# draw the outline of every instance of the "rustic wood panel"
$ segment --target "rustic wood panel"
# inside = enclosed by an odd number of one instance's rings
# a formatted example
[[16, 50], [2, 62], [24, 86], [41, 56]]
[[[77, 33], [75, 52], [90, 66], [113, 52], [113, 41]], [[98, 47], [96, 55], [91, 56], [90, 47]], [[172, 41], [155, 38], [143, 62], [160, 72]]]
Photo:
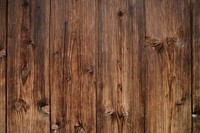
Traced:
[[7, 11], [7, 0], [0, 0], [0, 26], [1, 24], [0, 33], [0, 119], [1, 117], [0, 124], [0, 133], [5, 133], [6, 131], [6, 29], [7, 23], [6, 25], [7, 19], [7, 15], [6, 17]]
[[200, 97], [199, 93], [200, 85], [200, 56], [199, 52], [200, 34], [200, 0], [0, 0], [0, 117], [0, 133], [10, 132], [17, 133], [48, 133], [52, 132], [61, 133], [135, 133], [200, 133]]
[[193, 27], [192, 28], [192, 37], [193, 47], [192, 51], [193, 61], [193, 86], [192, 84], [193, 90], [193, 126], [193, 133], [199, 133], [200, 131], [200, 95], [200, 59], [200, 1], [196, 0], [192, 0], [192, 13], [191, 15], [192, 19], [192, 23], [191, 23]]
[[61, 133], [70, 132], [87, 132], [89, 133], [96, 132], [96, 91], [95, 84], [96, 78], [97, 40], [97, 32], [98, 28], [97, 23], [97, 0], [59, 0], [57, 1], [51, 1], [51, 30], [50, 35], [51, 43], [50, 58], [51, 56], [50, 62], [51, 72], [50, 70], [51, 86], [51, 124], [52, 131], [63, 132]]
[[8, 125], [7, 132], [23, 133], [34, 132], [32, 133], [41, 132], [49, 132], [50, 128], [49, 119], [49, 71], [48, 67], [49, 61], [49, 26], [50, 0], [36, 0], [32, 1], [28, 0], [19, 0], [15, 1], [11, 0], [8, 0], [8, 40], [7, 49], [8, 53], [7, 64], [7, 100], [8, 98], [7, 107], [7, 115]]
[[146, 51], [145, 49], [147, 63], [146, 74], [147, 79], [146, 86], [147, 90], [146, 91], [146, 127], [145, 131], [149, 133], [191, 133], [191, 46], [190, 13], [190, 2], [187, 0], [145, 0], [146, 26]]
[[143, 90], [141, 86], [141, 73], [142, 67], [140, 67], [141, 63], [142, 47], [144, 43], [144, 25], [143, 2], [139, 0], [109, 0], [111, 1], [103, 0], [99, 0], [99, 43], [98, 50], [99, 48], [98, 59], [98, 81], [97, 104], [97, 131], [103, 133], [111, 132], [114, 133], [131, 132], [136, 133], [134, 132], [140, 133], [144, 132], [144, 100], [143, 98], [144, 94]]

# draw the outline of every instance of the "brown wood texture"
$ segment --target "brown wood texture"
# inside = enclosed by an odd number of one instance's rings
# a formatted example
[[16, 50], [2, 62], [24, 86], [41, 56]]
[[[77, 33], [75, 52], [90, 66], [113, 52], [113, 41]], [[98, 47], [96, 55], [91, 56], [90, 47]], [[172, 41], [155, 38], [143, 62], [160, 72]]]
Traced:
[[192, 0], [192, 4], [191, 8], [192, 14], [191, 13], [192, 23], [192, 48], [193, 66], [193, 75], [192, 79], [193, 95], [193, 116], [193, 133], [199, 133], [200, 131], [200, 95], [200, 1], [196, 0]]
[[145, 39], [146, 47], [145, 51], [146, 59], [146, 76], [147, 81], [145, 85], [146, 87], [146, 117], [145, 124], [146, 122], [146, 127], [145, 131], [149, 133], [191, 133], [191, 40], [190, 17], [190, 2], [187, 0], [145, 0], [146, 32], [146, 41]]
[[32, 132], [36, 133], [43, 132], [49, 132], [50, 128], [49, 115], [49, 67], [49, 26], [50, 0], [36, 0], [32, 1], [26, 0], [19, 0], [15, 1], [11, 0], [8, 0], [8, 33], [7, 54], [9, 55], [7, 58], [7, 99], [7, 121], [7, 132], [24, 133]]
[[7, 11], [7, 1], [5, 0], [0, 0], [0, 26], [1, 24], [0, 33], [0, 119], [1, 117], [0, 124], [0, 133], [5, 133], [6, 131], [6, 26], [7, 26], [6, 22], [7, 15], [6, 17]]
[[117, 0], [100, 0], [99, 5], [99, 52], [98, 57], [99, 61], [98, 66], [98, 81], [97, 104], [97, 131], [102, 133], [106, 133], [111, 131], [114, 133], [131, 132], [135, 133], [136, 132], [144, 132], [144, 92], [141, 86], [141, 69], [140, 65], [142, 65], [140, 57], [142, 53], [142, 47], [144, 43], [144, 22], [142, 17], [143, 15], [143, 2], [136, 0], [123, 0], [125, 1]]
[[200, 62], [200, 0], [0, 0], [0, 118], [0, 133], [200, 133]]
[[50, 53], [50, 65], [51, 69], [50, 73], [51, 91], [51, 127], [52, 131], [63, 133], [69, 132], [82, 133], [91, 133], [96, 131], [96, 90], [95, 86], [96, 78], [97, 50], [97, 33], [98, 28], [97, 21], [97, 0], [59, 0], [51, 2], [51, 21], [50, 44], [51, 48]]

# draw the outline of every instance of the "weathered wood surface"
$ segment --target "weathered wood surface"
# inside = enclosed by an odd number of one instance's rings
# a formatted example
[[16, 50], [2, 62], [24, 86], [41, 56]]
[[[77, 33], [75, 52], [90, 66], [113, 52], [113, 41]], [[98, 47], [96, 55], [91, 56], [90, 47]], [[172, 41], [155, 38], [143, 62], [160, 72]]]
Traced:
[[191, 133], [191, 40], [190, 17], [190, 2], [187, 0], [145, 0], [146, 32], [146, 39], [145, 41], [146, 45], [145, 52], [147, 64], [146, 67], [146, 74], [147, 80], [145, 85], [146, 91], [146, 118], [145, 122], [146, 126], [145, 132], [150, 133]]
[[180, 133], [200, 133], [200, 96], [199, 92], [200, 72], [200, 1], [198, 0], [0, 0], [0, 119], [0, 133], [75, 133]]
[[0, 26], [1, 24], [0, 33], [0, 119], [1, 117], [0, 124], [0, 133], [5, 133], [6, 131], [6, 28], [7, 24], [6, 23], [7, 5], [7, 1], [5, 0], [0, 0]]
[[193, 75], [192, 79], [193, 95], [193, 133], [199, 133], [200, 131], [200, 1], [198, 0], [192, 0], [192, 7], [191, 5], [192, 12], [191, 17], [192, 21], [191, 26], [192, 24], [192, 47], [193, 67]]
[[123, 0], [125, 1], [117, 0], [100, 0], [99, 5], [99, 26], [98, 69], [97, 113], [97, 131], [101, 133], [107, 133], [111, 131], [114, 133], [131, 132], [135, 133], [136, 132], [144, 132], [144, 92], [141, 86], [141, 60], [142, 46], [144, 43], [144, 22], [142, 18], [143, 14], [143, 3], [138, 0]]
[[27, 133], [31, 132], [35, 133], [44, 132], [49, 132], [49, 104], [49, 32], [50, 0], [36, 0], [32, 1], [26, 0], [19, 0], [15, 1], [11, 0], [8, 0], [8, 29], [7, 58], [7, 122], [7, 132], [23, 133]]
[[51, 72], [50, 70], [51, 96], [51, 127], [52, 131], [60, 132], [64, 133], [69, 132], [86, 133], [84, 132], [92, 133], [96, 131], [96, 90], [95, 86], [96, 78], [97, 50], [97, 35], [98, 31], [97, 18], [97, 0], [59, 0], [51, 2], [51, 16], [50, 49], [50, 64]]

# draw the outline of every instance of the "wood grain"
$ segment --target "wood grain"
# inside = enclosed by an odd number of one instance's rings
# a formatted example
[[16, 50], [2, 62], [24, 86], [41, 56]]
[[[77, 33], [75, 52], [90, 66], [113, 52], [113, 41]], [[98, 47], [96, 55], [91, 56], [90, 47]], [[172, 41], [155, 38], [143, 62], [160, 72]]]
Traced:
[[7, 132], [23, 133], [34, 132], [49, 132], [50, 128], [49, 119], [49, 72], [48, 66], [49, 60], [49, 22], [50, 0], [37, 0], [33, 1], [25, 0], [20, 0], [16, 1], [8, 0], [8, 40], [7, 49], [8, 53], [7, 64], [7, 100], [8, 98], [7, 107], [7, 115], [8, 125]]
[[145, 51], [147, 64], [146, 73], [147, 80], [146, 85], [147, 90], [146, 91], [146, 126], [145, 131], [149, 133], [191, 133], [191, 48], [190, 11], [190, 2], [187, 0], [145, 0], [146, 32], [146, 49]]
[[96, 50], [97, 46], [97, 1], [95, 0], [60, 0], [56, 1], [51, 1], [51, 31], [50, 35], [51, 43], [51, 48], [50, 52], [51, 56], [50, 62], [51, 72], [50, 76], [51, 80], [51, 124], [52, 131], [65, 133], [66, 132], [84, 133], [87, 132], [89, 133], [96, 132], [96, 90], [95, 86], [96, 76], [96, 62], [97, 54]]
[[200, 133], [200, 128], [200, 56], [200, 0], [0, 0], [0, 119], [0, 133], [105, 133]]
[[191, 14], [192, 20], [192, 39], [193, 45], [192, 43], [193, 50], [192, 48], [193, 64], [193, 75], [192, 79], [193, 79], [192, 85], [193, 89], [193, 125], [193, 133], [199, 133], [200, 131], [200, 95], [200, 66], [199, 68], [200, 62], [200, 7], [200, 1], [196, 0], [192, 0], [192, 10]]
[[7, 19], [6, 13], [7, 15], [7, 1], [5, 0], [0, 0], [0, 26], [1, 24], [0, 33], [0, 119], [1, 117], [0, 124], [0, 133], [5, 133], [6, 131], [6, 50], [7, 52], [6, 47], [6, 29], [7, 23], [6, 25]]
[[97, 104], [97, 131], [101, 133], [106, 133], [112, 131], [112, 133], [133, 132], [141, 133], [144, 132], [144, 102], [143, 98], [144, 94], [140, 79], [142, 75], [141, 76], [142, 67], [140, 67], [142, 61], [141, 60], [140, 55], [142, 55], [142, 47], [144, 43], [144, 33], [143, 6], [143, 2], [138, 0], [127, 0], [123, 1], [119, 0], [112, 0], [108, 1], [104, 0], [100, 0], [99, 3], [99, 47], [98, 45], [99, 52], [98, 56], [99, 60], [98, 67], [98, 81]]

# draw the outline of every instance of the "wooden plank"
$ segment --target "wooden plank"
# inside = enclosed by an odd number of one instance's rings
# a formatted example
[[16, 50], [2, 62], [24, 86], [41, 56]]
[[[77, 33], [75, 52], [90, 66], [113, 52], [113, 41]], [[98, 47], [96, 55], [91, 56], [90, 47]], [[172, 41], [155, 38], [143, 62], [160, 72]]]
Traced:
[[147, 90], [146, 105], [146, 123], [146, 127], [145, 131], [149, 133], [187, 133], [191, 132], [191, 64], [191, 40], [190, 33], [191, 35], [190, 26], [190, 2], [187, 0], [149, 0], [145, 1], [146, 25], [146, 51], [145, 49], [147, 65], [146, 71], [146, 80], [147, 78], [146, 86]]
[[49, 119], [49, 77], [49, 71], [48, 67], [49, 61], [49, 32], [50, 0], [37, 0], [33, 1], [27, 0], [17, 0], [19, 1], [8, 0], [8, 50], [7, 77], [7, 111], [8, 109], [7, 115], [8, 125], [7, 132], [23, 133], [40, 132], [49, 133], [50, 128]]
[[112, 132], [113, 133], [131, 132], [144, 133], [144, 103], [143, 99], [144, 93], [141, 84], [141, 71], [142, 67], [140, 67], [141, 63], [142, 45], [144, 42], [144, 33], [143, 6], [143, 2], [139, 0], [127, 0], [123, 1], [119, 0], [112, 0], [108, 1], [104, 0], [99, 1], [99, 52], [98, 56], [99, 60], [98, 67], [98, 81], [97, 104], [97, 132], [102, 133]]
[[193, 49], [192, 48], [193, 66], [193, 82], [192, 80], [193, 86], [193, 116], [193, 133], [199, 133], [200, 131], [200, 66], [199, 68], [200, 62], [200, 7], [200, 1], [196, 0], [192, 0], [192, 15], [191, 13], [192, 17], [192, 27], [192, 39], [193, 45], [192, 43]]
[[51, 30], [50, 37], [51, 41], [50, 56], [51, 56], [50, 61], [51, 72], [50, 76], [51, 90], [51, 124], [52, 131], [59, 132], [75, 132], [79, 133], [82, 132], [86, 132], [90, 133], [96, 131], [96, 91], [94, 83], [96, 79], [96, 62], [97, 34], [97, 0], [66, 0], [51, 1]]
[[0, 119], [1, 117], [0, 124], [0, 133], [5, 133], [6, 131], [6, 50], [7, 52], [6, 47], [6, 28], [7, 16], [6, 18], [7, 10], [7, 0], [0, 0], [0, 26], [1, 24], [0, 33]]

